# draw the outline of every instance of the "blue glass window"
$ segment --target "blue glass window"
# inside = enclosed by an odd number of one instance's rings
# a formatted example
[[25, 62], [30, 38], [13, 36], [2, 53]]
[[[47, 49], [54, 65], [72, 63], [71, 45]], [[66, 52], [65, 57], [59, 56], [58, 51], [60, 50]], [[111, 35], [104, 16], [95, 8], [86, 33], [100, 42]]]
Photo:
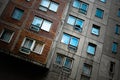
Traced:
[[78, 0], [74, 0], [73, 4], [73, 8], [74, 7], [80, 10], [81, 13], [86, 14], [87, 13], [88, 5], [87, 3], [82, 2]]
[[87, 52], [90, 54], [94, 55], [96, 50], [96, 45], [91, 43], [88, 44]]
[[64, 44], [69, 44], [70, 39], [70, 35], [66, 34], [63, 34], [63, 36], [61, 42], [66, 43]]
[[98, 8], [97, 7], [95, 16], [99, 18], [103, 18], [104, 11]]
[[67, 22], [68, 24], [73, 25], [74, 29], [80, 31], [81, 31], [82, 28], [84, 23], [84, 20], [77, 18], [73, 16], [69, 16]]
[[69, 58], [67, 56], [64, 64], [64, 67], [69, 68], [71, 68], [72, 62], [73, 61]]
[[93, 25], [92, 30], [92, 34], [94, 34], [98, 36], [100, 33], [100, 27], [95, 25]]
[[117, 52], [117, 48], [118, 44], [119, 43], [113, 42], [112, 47], [112, 52], [115, 53]]
[[91, 75], [92, 67], [91, 65], [84, 63], [83, 69], [82, 70], [83, 74], [85, 74], [89, 76]]
[[61, 65], [63, 60], [63, 56], [58, 54], [56, 58], [56, 63], [60, 65]]
[[13, 12], [12, 17], [13, 18], [17, 20], [20, 20], [22, 17], [24, 12], [25, 11], [17, 8], [15, 8]]
[[70, 44], [71, 45], [77, 47], [78, 45], [79, 40], [77, 38], [73, 37], [71, 37]]
[[120, 17], [120, 8], [118, 11], [118, 17]]
[[100, 1], [105, 3], [107, 1], [105, 0], [100, 0]]
[[115, 33], [118, 34], [120, 34], [120, 25], [116, 25], [115, 29]]

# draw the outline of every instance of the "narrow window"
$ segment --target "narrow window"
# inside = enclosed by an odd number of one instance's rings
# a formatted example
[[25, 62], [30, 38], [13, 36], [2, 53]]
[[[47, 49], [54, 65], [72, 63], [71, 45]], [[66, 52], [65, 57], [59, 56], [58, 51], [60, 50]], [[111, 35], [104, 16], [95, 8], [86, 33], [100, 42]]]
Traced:
[[113, 78], [115, 70], [115, 63], [111, 61], [110, 63], [109, 72], [109, 76]]
[[113, 41], [112, 47], [112, 51], [113, 53], [117, 53], [117, 51], [118, 43], [114, 42]]
[[18, 9], [20, 8], [15, 8], [12, 14], [12, 18], [17, 20], [21, 20], [22, 16], [23, 16], [24, 10]]
[[62, 65], [63, 61], [63, 57], [64, 58], [62, 55], [58, 54], [57, 55], [55, 63], [59, 65]]
[[0, 40], [4, 41], [5, 42], [9, 43], [13, 36], [14, 32], [10, 30], [6, 29], [3, 29], [3, 30], [0, 36]]
[[101, 9], [97, 8], [96, 11], [96, 12], [95, 16], [99, 18], [103, 18], [104, 11]]
[[120, 33], [120, 25], [116, 25], [115, 30], [115, 34], [119, 35]]
[[120, 9], [119, 7], [118, 13], [118, 17], [120, 17]]
[[72, 63], [72, 59], [67, 57], [66, 58], [64, 63], [64, 67], [70, 69], [71, 69]]
[[91, 43], [88, 44], [87, 52], [92, 55], [94, 55], [96, 50], [96, 45]]
[[93, 25], [91, 33], [98, 36], [100, 33], [100, 27], [95, 25]]
[[90, 77], [92, 69], [92, 66], [88, 64], [85, 63], [83, 66], [83, 67], [82, 73], [83, 71], [82, 75], [83, 74]]

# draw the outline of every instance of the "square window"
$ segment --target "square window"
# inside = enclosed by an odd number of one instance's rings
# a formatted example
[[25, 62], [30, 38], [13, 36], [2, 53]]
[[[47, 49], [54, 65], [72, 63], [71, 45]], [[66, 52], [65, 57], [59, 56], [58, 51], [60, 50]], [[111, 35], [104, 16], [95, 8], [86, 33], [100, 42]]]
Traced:
[[6, 42], [9, 43], [13, 36], [14, 32], [10, 30], [6, 29], [4, 29], [1, 34], [0, 37], [1, 40]]
[[85, 63], [83, 66], [82, 73], [85, 75], [90, 77], [92, 69], [92, 66], [88, 64]]
[[64, 67], [70, 69], [71, 69], [72, 63], [72, 59], [67, 57], [66, 58], [64, 63]]
[[80, 5], [80, 1], [78, 0], [74, 0], [73, 4], [73, 8], [74, 7], [79, 9]]
[[61, 42], [68, 45], [69, 49], [72, 49], [76, 51], [79, 43], [79, 39], [75, 37], [69, 35], [65, 33], [64, 33], [62, 37], [62, 38]]
[[115, 30], [115, 34], [118, 34], [119, 36], [120, 32], [120, 25], [116, 25]]
[[93, 25], [91, 33], [98, 36], [100, 33], [100, 27], [95, 25]]
[[58, 6], [59, 8], [59, 4], [56, 3], [48, 0], [42, 0], [40, 4], [40, 5], [39, 9], [43, 11], [47, 11], [48, 9], [54, 12], [57, 12]]
[[113, 41], [112, 47], [112, 51], [113, 53], [117, 53], [117, 51], [118, 43], [114, 42]]
[[17, 20], [21, 20], [22, 16], [23, 16], [24, 10], [18, 9], [20, 8], [15, 8], [12, 14], [12, 18]]
[[72, 25], [74, 29], [81, 32], [82, 30], [83, 25], [84, 21], [85, 20], [79, 19], [73, 16], [69, 16], [67, 22], [68, 24]]
[[103, 18], [104, 11], [98, 8], [97, 7], [95, 16], [99, 18]]
[[105, 0], [100, 0], [100, 1], [105, 3], [107, 1]]
[[42, 52], [44, 48], [45, 44], [42, 42], [40, 42], [36, 41], [34, 47], [32, 51], [38, 54], [42, 54]]
[[88, 44], [87, 52], [92, 55], [94, 55], [96, 50], [96, 45], [91, 43]]
[[38, 32], [40, 29], [44, 30], [48, 32], [49, 32], [52, 25], [52, 22], [48, 21], [38, 17], [34, 17], [34, 19], [30, 28], [30, 29]]
[[120, 9], [119, 7], [118, 13], [118, 17], [120, 17]]

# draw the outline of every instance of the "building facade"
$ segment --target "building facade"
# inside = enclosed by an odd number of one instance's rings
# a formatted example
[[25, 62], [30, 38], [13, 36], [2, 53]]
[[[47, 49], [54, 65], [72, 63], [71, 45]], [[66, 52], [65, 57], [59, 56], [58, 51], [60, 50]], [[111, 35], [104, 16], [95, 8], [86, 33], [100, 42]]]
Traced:
[[120, 80], [120, 67], [119, 69], [120, 63], [120, 25], [120, 0], [4, 0], [0, 2], [0, 4], [6, 4], [0, 6], [1, 13], [0, 22], [0, 52], [5, 53], [8, 55], [13, 56], [43, 67], [49, 69], [46, 76], [45, 76], [44, 80]]

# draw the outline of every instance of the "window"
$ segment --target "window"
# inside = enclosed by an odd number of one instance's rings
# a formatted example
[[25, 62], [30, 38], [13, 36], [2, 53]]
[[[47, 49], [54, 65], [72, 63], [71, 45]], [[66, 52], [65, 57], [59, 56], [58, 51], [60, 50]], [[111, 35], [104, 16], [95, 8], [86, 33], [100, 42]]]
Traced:
[[57, 64], [64, 67], [64, 68], [71, 69], [72, 65], [72, 59], [66, 56], [59, 54], [58, 53], [55, 61], [56, 65]]
[[52, 24], [51, 22], [43, 19], [39, 17], [37, 17], [35, 16], [34, 18], [31, 26], [30, 29], [38, 32], [40, 29], [41, 27], [41, 29], [46, 31], [49, 32]]
[[97, 7], [95, 16], [99, 18], [103, 18], [104, 11], [98, 8]]
[[62, 38], [61, 42], [65, 44], [67, 44], [70, 49], [77, 50], [78, 42], [79, 44], [79, 39], [68, 34], [64, 33], [62, 37]]
[[118, 43], [114, 42], [113, 41], [112, 47], [112, 51], [113, 53], [117, 53], [117, 51]]
[[15, 8], [12, 14], [12, 18], [17, 20], [21, 20], [22, 16], [23, 16], [24, 10], [18, 9], [20, 8]]
[[74, 29], [81, 32], [82, 30], [83, 25], [84, 21], [84, 20], [77, 18], [73, 16], [69, 16], [67, 22], [69, 24], [75, 27], [74, 28]]
[[115, 34], [118, 34], [119, 36], [120, 32], [120, 25], [116, 25], [115, 30]]
[[93, 25], [91, 33], [98, 36], [100, 33], [100, 27], [95, 25]]
[[90, 80], [90, 77], [82, 75], [81, 74], [81, 79], [79, 80]]
[[96, 50], [96, 45], [91, 43], [88, 44], [87, 52], [92, 55], [94, 55]]
[[59, 4], [48, 0], [42, 0], [40, 4], [40, 5], [39, 9], [43, 11], [47, 11], [48, 9], [54, 12], [57, 12], [57, 10], [59, 6]]
[[88, 64], [85, 63], [83, 66], [82, 73], [83, 74], [90, 77], [92, 69], [92, 66]]
[[99, 0], [104, 3], [107, 1], [105, 0]]
[[120, 17], [120, 9], [119, 7], [118, 13], [118, 17]]
[[24, 39], [21, 45], [20, 52], [27, 54], [30, 54], [31, 51], [35, 53], [40, 54], [42, 53], [44, 47], [44, 43], [43, 42], [39, 42], [30, 38], [24, 38]]
[[109, 72], [109, 76], [113, 77], [115, 70], [115, 63], [111, 61], [110, 63]]
[[9, 43], [13, 36], [14, 32], [10, 30], [6, 29], [3, 29], [3, 30], [0, 36], [0, 40], [4, 41], [5, 42]]
[[73, 4], [73, 8], [74, 7], [76, 8], [80, 10], [78, 11], [84, 14], [86, 14], [87, 13], [88, 5], [87, 3], [82, 2], [78, 0], [74, 0]]

